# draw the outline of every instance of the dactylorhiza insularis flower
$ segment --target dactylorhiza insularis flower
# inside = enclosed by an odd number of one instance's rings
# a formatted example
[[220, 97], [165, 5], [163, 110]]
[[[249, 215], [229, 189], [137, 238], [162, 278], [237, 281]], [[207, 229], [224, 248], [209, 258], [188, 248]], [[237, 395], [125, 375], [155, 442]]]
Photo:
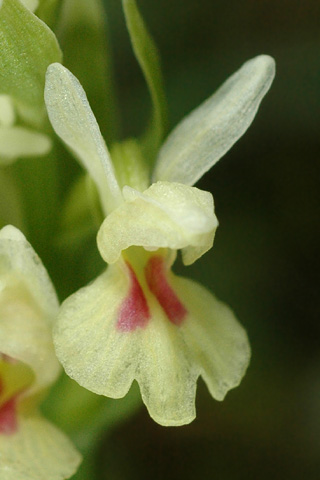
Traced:
[[56, 380], [61, 368], [55, 354], [52, 341], [52, 323], [58, 312], [58, 304], [55, 292], [47, 273], [40, 260], [21, 232], [13, 226], [6, 226], [0, 232], [0, 478], [6, 480], [61, 480], [69, 477], [75, 472], [80, 461], [80, 456], [65, 435], [44, 418], [39, 411], [38, 406], [49, 386]]
[[[197, 283], [174, 275], [171, 270], [177, 250], [181, 250], [183, 262], [189, 265], [211, 248], [218, 223], [215, 217], [212, 194], [193, 187], [194, 183], [223, 156], [250, 125], [261, 101], [270, 86], [274, 76], [274, 60], [263, 54], [247, 62], [211, 97], [181, 122], [168, 137], [158, 154], [150, 185], [146, 182], [147, 175], [138, 176], [133, 159], [128, 168], [125, 157], [117, 159], [116, 171], [81, 85], [69, 71], [59, 64], [49, 66], [46, 79], [45, 100], [50, 120], [56, 132], [74, 153], [95, 181], [106, 217], [98, 233], [97, 242], [99, 250], [108, 267], [93, 283], [75, 293], [63, 303], [54, 332], [56, 352], [67, 373], [81, 385], [94, 392], [115, 398], [125, 396], [135, 378], [139, 384], [142, 397], [152, 418], [162, 425], [179, 425], [191, 422], [195, 416], [195, 394], [197, 378], [201, 375], [214, 398], [221, 401], [229, 390], [240, 383], [249, 362], [250, 349], [246, 333], [230, 309]], [[128, 173], [121, 178], [121, 168]]]

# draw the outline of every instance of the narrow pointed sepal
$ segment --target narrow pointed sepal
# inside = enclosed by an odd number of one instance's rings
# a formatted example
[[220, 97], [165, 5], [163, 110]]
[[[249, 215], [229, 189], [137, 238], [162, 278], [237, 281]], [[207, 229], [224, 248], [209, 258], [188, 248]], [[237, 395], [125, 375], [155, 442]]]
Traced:
[[270, 56], [261, 55], [248, 61], [234, 74], [208, 99], [178, 124], [164, 143], [159, 153], [154, 173], [154, 181], [164, 180], [192, 185], [222, 157], [245, 132], [253, 121], [261, 101], [271, 86], [275, 73], [275, 62]]
[[81, 457], [67, 437], [59, 430], [49, 422], [39, 415], [34, 415], [26, 417], [21, 415], [18, 418], [18, 426], [17, 431], [9, 434], [0, 434], [0, 478], [3, 480], [63, 480], [72, 476], [76, 471], [81, 461]]
[[60, 64], [54, 63], [49, 66], [47, 71], [44, 97], [50, 121], [56, 133], [76, 155], [92, 177], [97, 185], [105, 211], [109, 212], [118, 205], [121, 200], [121, 193], [114, 172], [110, 156], [93, 113], [88, 102], [85, 92], [76, 77], [67, 69]]
[[195, 418], [195, 397], [197, 378], [202, 375], [213, 397], [221, 401], [228, 390], [239, 384], [249, 363], [250, 349], [246, 334], [229, 308], [218, 301], [205, 289], [194, 282], [175, 277], [159, 254], [150, 254], [145, 264], [134, 270], [130, 264], [122, 260], [111, 266], [96, 280], [67, 299], [62, 306], [54, 333], [54, 340], [57, 354], [67, 373], [84, 387], [96, 393], [119, 399], [127, 393], [133, 380], [137, 380], [143, 400], [152, 418], [161, 425], [174, 426], [190, 423]]
[[102, 224], [97, 237], [98, 247], [102, 256], [107, 263], [111, 264], [117, 261], [122, 251], [131, 246], [141, 246], [147, 249], [169, 248], [174, 250], [182, 249], [184, 262], [189, 265], [211, 248], [218, 223], [214, 211], [213, 199], [211, 194], [196, 188], [176, 183], [162, 182], [157, 182], [142, 193], [129, 187], [123, 188], [124, 203], [110, 214]]

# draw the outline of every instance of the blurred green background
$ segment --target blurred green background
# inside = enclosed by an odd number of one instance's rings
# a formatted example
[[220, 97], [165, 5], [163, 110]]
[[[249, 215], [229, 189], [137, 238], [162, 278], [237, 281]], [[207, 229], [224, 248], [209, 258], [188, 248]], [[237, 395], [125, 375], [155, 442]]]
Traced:
[[[252, 362], [240, 387], [229, 393], [222, 404], [212, 400], [203, 384], [199, 383], [197, 401], [198, 417], [191, 425], [179, 428], [163, 428], [153, 423], [144, 409], [101, 444], [102, 479], [218, 479], [320, 479], [320, 420], [319, 286], [316, 279], [319, 273], [320, 83], [320, 2], [316, 0], [197, 0], [174, 1], [170, 0], [138, 0], [139, 7], [160, 49], [173, 126], [188, 112], [206, 98], [246, 60], [258, 54], [267, 53], [277, 60], [276, 80], [267, 95], [253, 124], [245, 135], [234, 147], [197, 185], [213, 193], [220, 224], [213, 249], [189, 269], [177, 268], [185, 275], [198, 279], [231, 305], [248, 331], [252, 346]], [[140, 133], [150, 108], [146, 87], [132, 53], [118, 0], [105, 0], [114, 56], [114, 64], [124, 123], [124, 136]]]

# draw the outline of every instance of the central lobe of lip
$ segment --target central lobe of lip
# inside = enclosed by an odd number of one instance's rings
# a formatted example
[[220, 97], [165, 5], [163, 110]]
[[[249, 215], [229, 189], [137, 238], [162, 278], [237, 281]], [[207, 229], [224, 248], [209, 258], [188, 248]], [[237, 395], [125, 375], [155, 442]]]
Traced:
[[129, 271], [130, 283], [129, 291], [121, 306], [117, 324], [117, 328], [122, 331], [127, 332], [132, 331], [139, 327], [142, 328], [146, 327], [151, 316], [148, 304], [142, 288], [134, 271], [130, 264], [126, 262]]
[[168, 283], [166, 276], [164, 260], [161, 256], [156, 255], [150, 258], [145, 268], [145, 274], [148, 286], [151, 292], [154, 294], [169, 320], [174, 324], [178, 326], [182, 324], [188, 312], [184, 305], [181, 302], [172, 288]]

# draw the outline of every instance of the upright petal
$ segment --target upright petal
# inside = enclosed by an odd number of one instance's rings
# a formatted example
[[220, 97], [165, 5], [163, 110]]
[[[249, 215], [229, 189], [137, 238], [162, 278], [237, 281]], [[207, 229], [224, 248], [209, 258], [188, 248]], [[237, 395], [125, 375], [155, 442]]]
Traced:
[[0, 283], [1, 287], [0, 296], [0, 352], [22, 362], [30, 367], [36, 376], [34, 384], [28, 391], [28, 395], [44, 388], [54, 381], [60, 371], [59, 363], [56, 358], [52, 343], [51, 329], [53, 320], [56, 316], [58, 311], [58, 302], [52, 285], [47, 273], [40, 260], [21, 232], [12, 226], [6, 226], [0, 232]]
[[55, 131], [66, 144], [70, 147], [93, 178], [98, 188], [105, 213], [112, 211], [121, 201], [121, 192], [113, 170], [112, 162], [99, 128], [84, 91], [78, 80], [62, 65], [56, 63], [49, 66], [46, 76], [45, 95], [45, 101], [50, 121]]
[[107, 263], [114, 263], [119, 258], [121, 251], [131, 246], [141, 246], [147, 249], [170, 248], [175, 250], [180, 249], [185, 249], [184, 261], [188, 264], [193, 262], [208, 250], [212, 245], [215, 231], [218, 223], [214, 213], [212, 194], [195, 188], [176, 183], [164, 182], [157, 182], [142, 193], [129, 187], [123, 188], [123, 194], [126, 201], [110, 214], [104, 221], [98, 233], [98, 245], [101, 255]]
[[154, 176], [155, 181], [164, 180], [192, 185], [222, 157], [245, 132], [253, 121], [261, 101], [269, 89], [275, 74], [275, 64], [273, 59], [266, 55], [261, 55], [247, 62], [220, 87], [213, 95], [178, 124], [160, 150], [155, 169]]
[[27, 417], [19, 416], [19, 428], [16, 433], [9, 435], [0, 435], [0, 476], [2, 480], [62, 480], [68, 478], [74, 474], [81, 460], [80, 456], [66, 436], [49, 422], [39, 415]]

